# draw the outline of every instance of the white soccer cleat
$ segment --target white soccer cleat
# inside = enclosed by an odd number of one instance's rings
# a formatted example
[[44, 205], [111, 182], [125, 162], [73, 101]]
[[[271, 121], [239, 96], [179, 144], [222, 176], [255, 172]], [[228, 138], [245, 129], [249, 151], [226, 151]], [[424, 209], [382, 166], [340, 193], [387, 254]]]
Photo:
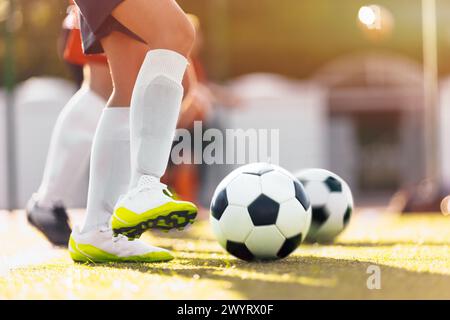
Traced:
[[171, 193], [167, 190], [167, 186], [163, 184], [157, 179], [151, 176], [142, 176], [139, 180], [137, 187], [121, 197], [116, 205], [111, 221], [112, 229], [115, 234], [122, 234], [132, 238], [139, 238], [142, 233], [151, 228], [155, 229], [168, 230], [176, 228], [180, 230], [193, 222], [197, 214], [197, 208], [193, 203], [185, 201], [180, 201], [173, 199]]
[[161, 248], [148, 245], [140, 240], [131, 240], [121, 234], [114, 238], [111, 227], [104, 226], [98, 229], [81, 233], [77, 226], [72, 232], [69, 242], [69, 251], [72, 258], [75, 262], [89, 262], [93, 263], [116, 262], [160, 262], [172, 260], [174, 258], [169, 251]]

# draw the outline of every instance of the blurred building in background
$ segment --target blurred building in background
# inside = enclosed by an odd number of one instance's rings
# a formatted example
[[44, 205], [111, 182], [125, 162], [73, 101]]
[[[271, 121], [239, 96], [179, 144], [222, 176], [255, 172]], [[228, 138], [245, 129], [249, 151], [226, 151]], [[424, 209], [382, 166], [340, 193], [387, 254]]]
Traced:
[[[32, 193], [36, 191], [40, 184], [47, 155], [52, 130], [60, 111], [76, 90], [76, 86], [69, 81], [58, 78], [40, 77], [38, 78], [31, 78], [21, 83], [17, 86], [14, 94], [15, 98], [16, 117], [14, 125], [15, 129], [16, 155], [17, 160], [15, 164], [16, 175], [16, 208], [22, 208]], [[69, 198], [69, 206], [85, 206], [87, 181], [88, 176], [86, 171], [85, 180], [80, 182], [76, 190], [70, 190], [73, 197]], [[0, 154], [2, 155], [0, 168], [2, 177], [6, 177], [6, 146], [5, 139], [0, 139]], [[0, 179], [0, 208], [5, 208], [7, 201], [6, 197], [8, 185], [6, 179]], [[0, 112], [0, 122], [5, 122], [4, 112]], [[0, 101], [0, 108], [5, 108]]]
[[327, 104], [330, 120], [330, 169], [344, 176], [357, 194], [388, 195], [406, 185], [411, 185], [423, 179], [425, 174], [424, 144], [423, 79], [421, 67], [417, 62], [404, 56], [390, 53], [359, 53], [337, 58], [320, 69], [313, 79], [328, 89]]

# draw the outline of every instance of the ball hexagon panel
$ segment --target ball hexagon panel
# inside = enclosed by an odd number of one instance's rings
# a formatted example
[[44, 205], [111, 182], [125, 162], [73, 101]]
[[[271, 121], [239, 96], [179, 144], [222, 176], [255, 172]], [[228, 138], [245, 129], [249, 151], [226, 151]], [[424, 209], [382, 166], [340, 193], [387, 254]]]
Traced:
[[214, 199], [221, 190], [225, 189], [230, 182], [239, 175], [239, 170], [234, 170], [226, 176], [223, 179], [218, 185], [215, 190], [212, 198]]
[[247, 209], [239, 206], [229, 205], [226, 209], [219, 222], [222, 231], [225, 238], [232, 241], [237, 242], [245, 242], [245, 240], [254, 227], [249, 215]]
[[311, 219], [307, 216], [311, 216], [311, 211], [306, 211], [300, 203], [295, 198], [281, 204], [280, 207], [276, 224], [277, 227], [284, 236], [288, 238], [298, 235], [300, 233], [305, 233], [305, 235], [308, 230]]
[[261, 181], [262, 193], [266, 195], [272, 199], [280, 203], [286, 201], [295, 197], [295, 189], [293, 184], [293, 180], [286, 176], [286, 175], [274, 170], [265, 174], [261, 176], [260, 181]]
[[344, 194], [340, 193], [332, 193], [329, 195], [329, 199], [325, 207], [329, 213], [333, 213], [332, 216], [338, 216], [339, 218], [343, 218], [348, 207], [348, 203], [347, 199]]
[[278, 252], [277, 255], [279, 258], [283, 258], [287, 256], [293, 252], [299, 246], [302, 241], [302, 235], [301, 233], [285, 240], [282, 246]]
[[211, 204], [211, 215], [218, 220], [220, 220], [223, 213], [227, 207], [228, 205], [227, 192], [225, 187], [224, 189], [220, 190], [213, 198]]
[[252, 168], [254, 164], [249, 164], [251, 165], [240, 166], [242, 167], [237, 168], [224, 177], [221, 182], [217, 186], [213, 195], [213, 198], [215, 198], [217, 194], [218, 193], [222, 190], [226, 188], [235, 178], [241, 175], [242, 175], [243, 171], [245, 171]]
[[325, 184], [321, 181], [308, 181], [310, 182], [306, 183], [305, 188], [306, 192], [309, 197], [310, 202], [313, 207], [318, 207], [326, 205], [330, 193], [329, 190]]
[[221, 246], [225, 248], [227, 240], [221, 229], [220, 225], [220, 221], [217, 220], [213, 217], [211, 217], [210, 220], [210, 224], [214, 234], [217, 240]]
[[229, 241], [227, 241], [226, 246], [226, 250], [233, 255], [241, 259], [246, 261], [250, 261], [254, 259], [254, 256], [247, 247], [246, 244], [237, 242]]
[[260, 194], [248, 207], [249, 214], [254, 226], [258, 226], [273, 225], [276, 223], [280, 206], [279, 203], [270, 198], [264, 194]]
[[231, 205], [237, 205], [245, 207], [254, 201], [261, 193], [261, 188], [260, 177], [255, 175], [245, 174], [240, 174], [229, 183], [227, 187], [227, 193], [228, 203]]
[[280, 172], [280, 173], [285, 175], [292, 180], [296, 180], [296, 178], [292, 173], [285, 169], [281, 167], [278, 166], [274, 169], [278, 172]]
[[255, 227], [250, 234], [245, 242], [246, 246], [252, 253], [256, 257], [260, 259], [272, 259], [277, 258], [277, 254], [280, 250], [284, 243], [286, 238], [283, 236], [275, 225], [267, 226]]

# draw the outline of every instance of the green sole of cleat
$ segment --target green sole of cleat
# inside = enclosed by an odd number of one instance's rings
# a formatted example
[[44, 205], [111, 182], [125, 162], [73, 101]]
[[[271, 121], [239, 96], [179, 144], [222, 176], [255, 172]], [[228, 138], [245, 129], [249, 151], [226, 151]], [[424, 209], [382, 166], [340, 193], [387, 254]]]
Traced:
[[195, 207], [189, 210], [171, 211], [145, 220], [135, 225], [129, 226], [122, 226], [118, 227], [114, 225], [115, 218], [113, 218], [113, 231], [114, 235], [121, 234], [133, 239], [139, 238], [146, 230], [151, 229], [157, 229], [166, 232], [173, 229], [182, 230], [188, 225], [193, 223], [197, 215], [197, 211]]
[[91, 245], [83, 244], [76, 244], [74, 240], [70, 238], [69, 246], [69, 250], [72, 260], [77, 263], [82, 263], [86, 264], [93, 263], [111, 263], [115, 262], [128, 263], [148, 263], [165, 262], [175, 259], [170, 253], [161, 251], [159, 252], [152, 252], [142, 255], [137, 256], [121, 257], [108, 253]]

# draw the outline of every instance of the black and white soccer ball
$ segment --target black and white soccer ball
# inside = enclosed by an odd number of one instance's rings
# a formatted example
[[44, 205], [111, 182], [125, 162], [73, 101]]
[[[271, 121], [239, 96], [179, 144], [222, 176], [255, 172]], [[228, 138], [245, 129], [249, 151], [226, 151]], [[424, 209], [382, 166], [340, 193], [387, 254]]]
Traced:
[[330, 171], [323, 169], [314, 168], [312, 169], [306, 169], [299, 172], [295, 175], [304, 186], [307, 194], [311, 202], [312, 210], [312, 221], [311, 226], [305, 241], [310, 242], [328, 243], [332, 241], [345, 229], [349, 222], [351, 217], [354, 205], [352, 193], [348, 185], [342, 178]]
[[264, 163], [255, 163], [240, 167], [226, 176], [216, 189], [211, 202], [211, 213], [210, 222], [214, 233], [221, 246], [234, 256], [247, 261], [276, 259], [286, 257], [296, 249], [302, 241], [307, 233], [311, 222], [311, 208], [309, 200], [301, 183], [289, 172], [275, 165]]

